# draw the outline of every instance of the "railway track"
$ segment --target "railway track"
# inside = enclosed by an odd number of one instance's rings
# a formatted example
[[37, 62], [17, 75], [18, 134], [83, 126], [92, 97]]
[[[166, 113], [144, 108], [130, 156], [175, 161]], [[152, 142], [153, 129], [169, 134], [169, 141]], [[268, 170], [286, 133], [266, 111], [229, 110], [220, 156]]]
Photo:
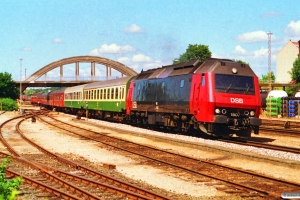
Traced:
[[[22, 133], [19, 127], [22, 122], [29, 116], [21, 116], [8, 120], [1, 125], [1, 133], [0, 137], [1, 141], [7, 148], [9, 152], [18, 163], [13, 165], [14, 166], [7, 170], [7, 173], [13, 177], [22, 176], [26, 184], [38, 189], [30, 189], [31, 192], [40, 197], [50, 198], [75, 199], [169, 199], [169, 198], [130, 184], [88, 168], [80, 164], [64, 158], [47, 150], [36, 144]], [[3, 134], [3, 130], [5, 125], [7, 126], [9, 122], [11, 127], [11, 122], [15, 126], [18, 133], [13, 135]], [[10, 154], [2, 153], [2, 157], [8, 156]], [[31, 153], [24, 152], [25, 146], [27, 150], [25, 151], [30, 151]], [[19, 146], [22, 146], [23, 151], [18, 149]], [[29, 168], [31, 170], [23, 170]]]
[[177, 170], [183, 171], [193, 176], [197, 175], [201, 181], [206, 182], [209, 180], [217, 181], [218, 189], [230, 193], [235, 193], [245, 197], [272, 197], [276, 198], [280, 197], [282, 191], [300, 191], [300, 184], [290, 182], [270, 177], [265, 176], [247, 171], [213, 163], [205, 160], [201, 160], [160, 149], [154, 148], [150, 146], [138, 144], [125, 140], [113, 137], [86, 129], [80, 128], [53, 118], [42, 116], [38, 117], [44, 122], [69, 132], [69, 134], [74, 134], [82, 138], [99, 142], [106, 145], [127, 153], [137, 155], [147, 160], [146, 162], [154, 164], [157, 163], [171, 167]]
[[289, 147], [278, 145], [269, 144], [263, 143], [247, 140], [245, 142], [245, 140], [227, 139], [218, 139], [218, 141], [222, 141], [223, 142], [237, 144], [246, 146], [250, 146], [254, 147], [267, 149], [281, 151], [297, 154], [300, 154], [300, 150], [299, 148]]
[[263, 119], [262, 124], [260, 128], [261, 131], [265, 131], [269, 133], [279, 133], [282, 135], [294, 137], [300, 137], [300, 121], [284, 120]]

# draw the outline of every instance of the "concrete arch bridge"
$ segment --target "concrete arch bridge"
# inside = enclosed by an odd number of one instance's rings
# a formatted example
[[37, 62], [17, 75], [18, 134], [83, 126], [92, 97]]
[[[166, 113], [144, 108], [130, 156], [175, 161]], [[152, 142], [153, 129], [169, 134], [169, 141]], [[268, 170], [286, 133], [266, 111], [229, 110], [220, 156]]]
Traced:
[[[101, 57], [93, 56], [76, 56], [62, 59], [51, 63], [43, 67], [24, 80], [17, 82], [17, 87], [21, 87], [22, 91], [29, 87], [66, 87], [93, 82], [102, 80], [113, 79], [112, 70], [114, 74], [119, 73], [118, 77], [129, 76], [133, 76], [137, 75], [137, 72], [123, 64], [119, 62], [105, 58]], [[80, 75], [80, 63], [90, 64], [90, 75], [88, 78]], [[100, 65], [101, 71], [105, 71], [105, 75], [104, 73], [99, 74], [99, 76], [96, 75], [96, 65]], [[46, 76], [51, 72], [51, 75], [56, 70], [55, 76], [53, 77]], [[67, 71], [64, 70], [64, 66], [68, 66]]]

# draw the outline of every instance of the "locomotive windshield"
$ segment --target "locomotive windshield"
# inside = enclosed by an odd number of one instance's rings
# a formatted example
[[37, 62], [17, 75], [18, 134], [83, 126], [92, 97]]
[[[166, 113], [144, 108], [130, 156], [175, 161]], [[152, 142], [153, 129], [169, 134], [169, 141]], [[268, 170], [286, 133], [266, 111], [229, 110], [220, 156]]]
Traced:
[[215, 74], [215, 88], [216, 92], [227, 93], [243, 94], [247, 94], [251, 95], [255, 94], [254, 87], [254, 82], [253, 77], [249, 76], [242, 76], [223, 74]]

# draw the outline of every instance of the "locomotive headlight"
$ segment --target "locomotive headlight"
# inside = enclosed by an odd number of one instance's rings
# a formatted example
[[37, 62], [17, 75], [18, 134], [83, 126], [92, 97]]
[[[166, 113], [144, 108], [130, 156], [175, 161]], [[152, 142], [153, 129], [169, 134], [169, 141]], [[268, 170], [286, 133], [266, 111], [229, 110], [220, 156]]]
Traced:
[[222, 114], [224, 114], [224, 116], [227, 112], [227, 110], [226, 109], [222, 109]]
[[244, 113], [244, 115], [248, 116], [249, 115], [249, 111], [245, 110]]
[[216, 108], [218, 109], [215, 109], [215, 113], [218, 114], [220, 113], [220, 109]]
[[232, 72], [233, 74], [237, 74], [237, 69], [236, 68], [232, 68]]
[[254, 116], [255, 114], [254, 110], [253, 112], [252, 110], [250, 113], [250, 116]]

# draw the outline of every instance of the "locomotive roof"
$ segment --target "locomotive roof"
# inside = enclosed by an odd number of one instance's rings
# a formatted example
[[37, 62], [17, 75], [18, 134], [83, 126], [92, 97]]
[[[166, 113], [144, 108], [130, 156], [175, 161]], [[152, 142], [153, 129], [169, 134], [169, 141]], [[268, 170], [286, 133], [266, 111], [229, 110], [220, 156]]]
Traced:
[[232, 60], [226, 59], [209, 58], [201, 62], [198, 60], [193, 60], [186, 62], [181, 63], [172, 65], [162, 66], [161, 68], [151, 69], [146, 71], [142, 71], [135, 79], [136, 80], [146, 79], [159, 78], [164, 78], [172, 76], [188, 74], [199, 74], [208, 72], [219, 73], [232, 74], [232, 68], [236, 68], [239, 75], [255, 75], [252, 69], [246, 64], [242, 64], [238, 62]]
[[133, 77], [131, 76], [127, 77], [119, 78], [103, 81], [99, 81], [87, 84], [85, 88], [83, 89], [91, 89], [95, 88], [104, 87], [116, 86], [128, 84], [126, 83]]
[[208, 59], [204, 61], [203, 62], [193, 73], [198, 74], [209, 72], [215, 73], [218, 74], [230, 74], [234, 73], [232, 71], [234, 67], [237, 71], [236, 75], [252, 76], [256, 76], [254, 72], [248, 64], [243, 64], [232, 60], [224, 59], [215, 59], [211, 58], [213, 59]]

